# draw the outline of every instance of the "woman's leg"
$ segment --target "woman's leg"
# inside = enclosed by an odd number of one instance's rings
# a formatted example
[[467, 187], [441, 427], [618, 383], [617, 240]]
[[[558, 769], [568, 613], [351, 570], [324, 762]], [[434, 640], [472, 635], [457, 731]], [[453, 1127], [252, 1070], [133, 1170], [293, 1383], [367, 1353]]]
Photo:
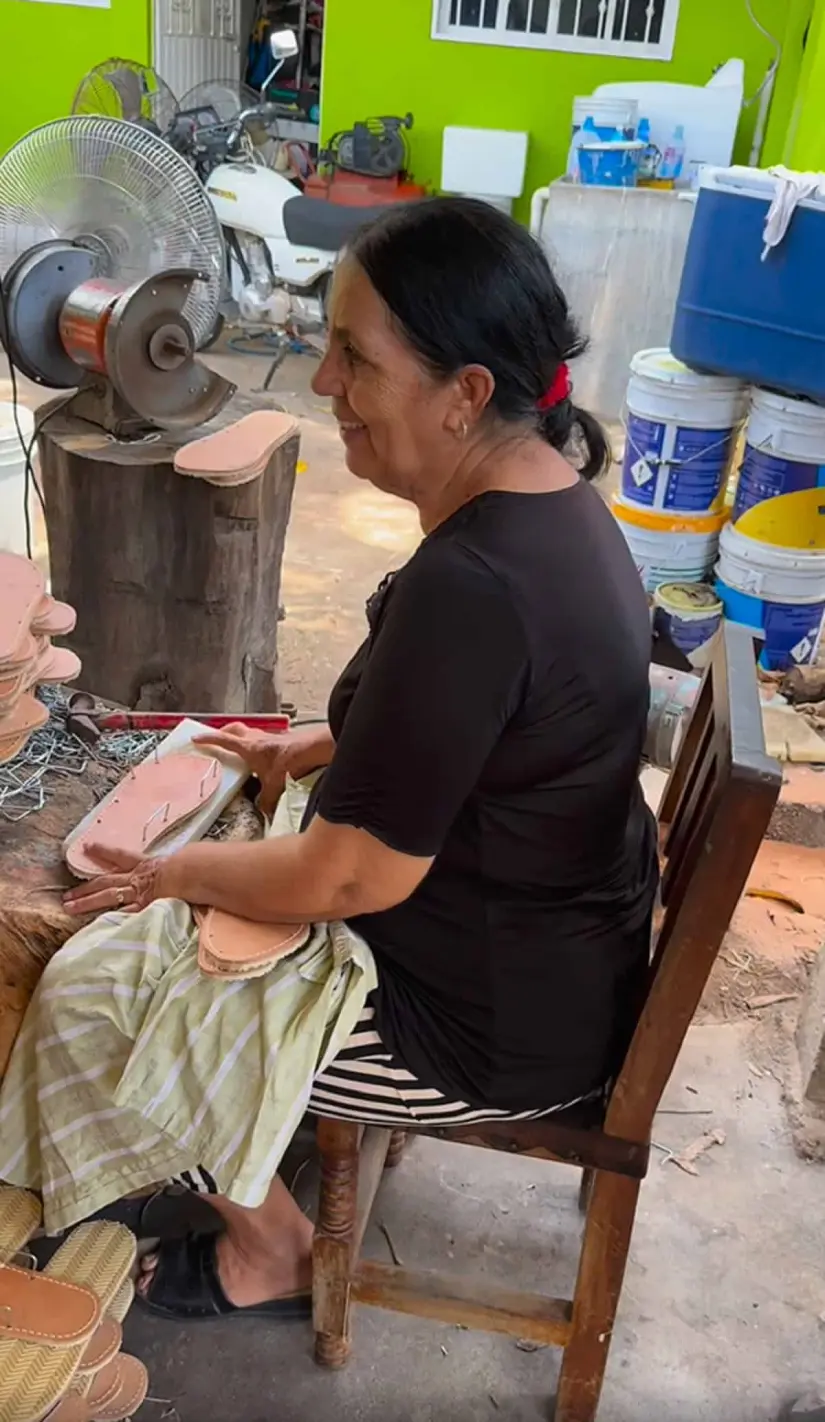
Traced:
[[[298, 1206], [280, 1177], [276, 1176], [263, 1203], [254, 1209], [240, 1207], [222, 1196], [209, 1195], [209, 1202], [222, 1216], [227, 1229], [216, 1240], [216, 1260], [221, 1286], [228, 1300], [237, 1307], [250, 1306], [308, 1290], [311, 1284], [313, 1226]], [[142, 1276], [138, 1283], [139, 1292], [145, 1293], [153, 1275], [158, 1256], [150, 1255], [144, 1258]]]

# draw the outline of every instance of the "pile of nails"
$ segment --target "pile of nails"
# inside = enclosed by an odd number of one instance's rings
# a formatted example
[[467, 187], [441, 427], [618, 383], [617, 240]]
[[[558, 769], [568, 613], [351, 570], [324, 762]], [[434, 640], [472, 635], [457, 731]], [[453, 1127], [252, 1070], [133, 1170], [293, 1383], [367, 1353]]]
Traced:
[[148, 1375], [142, 1362], [121, 1352], [122, 1324], [135, 1293], [131, 1280], [137, 1247], [134, 1235], [122, 1225], [103, 1222], [84, 1223], [69, 1233], [42, 1270], [30, 1267], [34, 1258], [24, 1248], [42, 1224], [39, 1199], [25, 1190], [0, 1186], [0, 1422], [124, 1422], [141, 1406], [148, 1392]]
[[10, 761], [24, 748], [32, 734], [48, 721], [48, 710], [33, 693], [39, 684], [72, 682], [81, 671], [80, 661], [71, 650], [52, 646], [52, 636], [67, 636], [75, 627], [76, 615], [72, 608], [47, 595], [44, 574], [29, 560], [12, 552], [0, 551], [0, 764]]

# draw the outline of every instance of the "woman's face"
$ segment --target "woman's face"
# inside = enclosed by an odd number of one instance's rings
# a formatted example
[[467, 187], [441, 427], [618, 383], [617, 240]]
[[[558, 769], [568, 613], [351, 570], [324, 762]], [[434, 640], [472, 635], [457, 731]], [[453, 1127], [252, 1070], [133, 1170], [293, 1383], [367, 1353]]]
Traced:
[[394, 328], [389, 311], [356, 260], [346, 257], [336, 269], [330, 301], [330, 327], [328, 349], [311, 385], [316, 394], [330, 397], [345, 447], [347, 465], [353, 474], [393, 493], [417, 502], [431, 491], [432, 480], [446, 481], [462, 457], [461, 433], [467, 430], [460, 376], [454, 381], [435, 381]]

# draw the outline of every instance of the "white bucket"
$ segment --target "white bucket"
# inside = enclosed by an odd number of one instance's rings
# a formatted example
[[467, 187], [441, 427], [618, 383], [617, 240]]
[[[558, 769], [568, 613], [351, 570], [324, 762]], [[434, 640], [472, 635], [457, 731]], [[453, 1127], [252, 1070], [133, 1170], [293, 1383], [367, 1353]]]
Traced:
[[703, 669], [707, 662], [714, 637], [720, 626], [723, 614], [722, 601], [711, 586], [701, 583], [671, 583], [659, 585], [654, 595], [654, 630], [670, 639], [696, 669]]
[[773, 671], [811, 663], [816, 659], [825, 615], [825, 550], [790, 549], [750, 538], [729, 524], [721, 534], [716, 589], [723, 602], [726, 617], [760, 631], [764, 639], [759, 663]]
[[[26, 555], [25, 487], [25, 455], [14, 419], [14, 405], [10, 402], [0, 402], [0, 549]], [[30, 410], [18, 403], [17, 414], [21, 433], [27, 447], [34, 431], [34, 416]]]
[[768, 391], [756, 390], [753, 394], [751, 409], [745, 433], [745, 450], [737, 487], [733, 512], [734, 522], [759, 502], [800, 490], [825, 486], [825, 407]]
[[621, 488], [623, 499], [647, 509], [702, 516], [721, 508], [737, 432], [746, 412], [747, 388], [733, 378], [701, 375], [687, 368], [665, 348], [640, 351], [633, 357], [626, 399], [627, 407], [626, 441]]
[[701, 518], [687, 518], [683, 515], [653, 512], [635, 507], [616, 494], [612, 501], [612, 509], [626, 540], [646, 590], [651, 594], [664, 583], [703, 583], [715, 564], [723, 515], [712, 515]]

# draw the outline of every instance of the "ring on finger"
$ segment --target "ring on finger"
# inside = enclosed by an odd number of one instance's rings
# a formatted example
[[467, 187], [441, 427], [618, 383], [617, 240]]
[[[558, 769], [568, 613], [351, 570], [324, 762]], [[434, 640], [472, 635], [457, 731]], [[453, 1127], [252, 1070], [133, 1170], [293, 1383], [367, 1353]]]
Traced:
[[122, 887], [116, 890], [116, 903], [119, 909], [124, 906], [126, 899], [125, 891]]

